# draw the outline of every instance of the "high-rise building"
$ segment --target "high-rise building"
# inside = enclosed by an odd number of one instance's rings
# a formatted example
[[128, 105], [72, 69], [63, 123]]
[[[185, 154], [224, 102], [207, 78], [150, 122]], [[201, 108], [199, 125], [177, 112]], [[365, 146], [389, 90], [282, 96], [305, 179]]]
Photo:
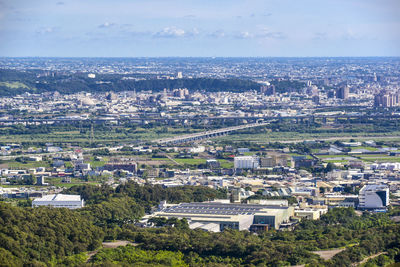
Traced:
[[316, 105], [320, 104], [320, 97], [317, 95], [313, 95], [312, 98], [313, 103], [318, 104]]
[[338, 89], [336, 94], [337, 98], [343, 99], [345, 99], [343, 100], [348, 99], [349, 95], [349, 88], [348, 86], [344, 86]]
[[374, 96], [374, 106], [377, 107], [392, 107], [399, 106], [400, 104], [400, 95], [397, 91], [397, 93], [390, 93], [384, 90]]
[[276, 93], [276, 89], [274, 85], [264, 85], [260, 87], [260, 91], [261, 93], [269, 96], [277, 94]]
[[327, 97], [330, 98], [335, 98], [336, 96], [336, 91], [334, 90], [330, 90], [329, 92], [328, 90]]
[[48, 183], [45, 183], [45, 179], [43, 175], [37, 177], [37, 182], [36, 184], [41, 186], [45, 185], [48, 185]]
[[117, 100], [118, 97], [117, 96], [114, 92], [109, 92], [108, 94], [107, 92], [106, 99], [110, 101], [115, 100]]

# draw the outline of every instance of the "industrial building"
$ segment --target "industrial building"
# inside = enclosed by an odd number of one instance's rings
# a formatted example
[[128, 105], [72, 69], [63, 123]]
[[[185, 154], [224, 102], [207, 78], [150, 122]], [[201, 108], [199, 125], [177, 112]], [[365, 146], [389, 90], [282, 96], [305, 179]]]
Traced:
[[40, 198], [37, 198], [32, 201], [32, 207], [45, 206], [49, 206], [58, 208], [62, 208], [75, 209], [84, 207], [84, 200], [80, 198], [82, 197], [79, 195], [75, 195], [55, 194], [49, 194], [51, 195], [46, 195]]
[[257, 229], [264, 225], [264, 229], [272, 228], [279, 229], [281, 223], [288, 222], [294, 214], [294, 207], [284, 206], [277, 206], [253, 204], [243, 204], [216, 202], [169, 204], [165, 202], [160, 204], [158, 211], [148, 217], [155, 217], [178, 218], [180, 219], [185, 218], [188, 220], [190, 228], [198, 228], [213, 231], [222, 231], [226, 228], [241, 230], [249, 230], [253, 224], [257, 224]]
[[359, 208], [362, 209], [385, 209], [389, 204], [389, 188], [387, 185], [383, 184], [367, 184], [362, 187], [359, 193]]
[[325, 209], [321, 209], [305, 208], [307, 209], [295, 210], [295, 216], [303, 219], [316, 220], [320, 219], [320, 216], [324, 214], [329, 210]]
[[289, 166], [289, 164], [287, 163], [291, 162], [291, 157], [287, 156], [289, 155], [279, 154], [270, 154], [270, 155], [260, 158], [260, 167], [263, 168], [268, 168], [278, 166]]

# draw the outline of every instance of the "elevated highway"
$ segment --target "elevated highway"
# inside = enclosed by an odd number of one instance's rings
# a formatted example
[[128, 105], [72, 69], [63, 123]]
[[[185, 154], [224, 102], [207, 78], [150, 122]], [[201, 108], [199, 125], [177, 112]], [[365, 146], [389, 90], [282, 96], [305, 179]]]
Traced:
[[324, 115], [317, 114], [315, 115], [279, 116], [265, 116], [261, 117], [257, 116], [250, 116], [246, 117], [242, 116], [231, 116], [227, 117], [223, 116], [210, 117], [192, 116], [164, 117], [148, 116], [126, 117], [118, 117], [120, 116], [110, 117], [84, 118], [20, 118], [6, 119], [0, 118], [0, 125], [9, 125], [22, 124], [26, 125], [59, 124], [80, 123], [84, 122], [93, 123], [103, 123], [118, 124], [128, 122], [143, 124], [151, 122], [165, 123], [167, 124], [177, 122], [182, 123], [186, 122], [195, 123], [200, 123], [208, 121], [236, 122], [236, 124], [246, 122], [259, 122], [272, 120], [287, 121], [289, 120], [295, 123], [304, 123], [317, 121], [324, 124], [331, 121], [338, 122], [341, 120], [345, 121], [356, 120], [364, 121], [369, 120], [377, 120], [381, 119], [390, 120], [400, 120], [400, 114], [376, 114], [372, 115], [358, 114], [346, 114]]
[[254, 123], [236, 126], [207, 131], [191, 134], [184, 135], [175, 137], [161, 139], [154, 141], [157, 143], [161, 145], [166, 144], [175, 144], [195, 141], [205, 139], [216, 137], [228, 134], [229, 133], [234, 131], [256, 127], [264, 126], [270, 124], [267, 122], [262, 122], [260, 123]]

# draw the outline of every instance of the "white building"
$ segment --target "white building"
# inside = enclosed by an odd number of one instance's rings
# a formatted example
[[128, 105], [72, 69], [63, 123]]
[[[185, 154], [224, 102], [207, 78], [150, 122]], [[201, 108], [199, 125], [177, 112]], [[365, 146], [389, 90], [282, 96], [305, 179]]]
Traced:
[[259, 158], [254, 156], [239, 156], [234, 158], [234, 168], [237, 169], [254, 169], [259, 167]]
[[199, 146], [195, 147], [192, 147], [190, 150], [191, 153], [201, 153], [205, 151], [205, 147], [203, 146]]
[[359, 197], [359, 208], [366, 209], [379, 209], [386, 208], [389, 204], [389, 188], [387, 185], [381, 184], [367, 184], [360, 190]]
[[84, 207], [84, 201], [85, 200], [81, 199], [80, 195], [75, 195], [55, 194], [49, 194], [51, 195], [46, 195], [41, 198], [34, 199], [32, 202], [32, 207], [45, 206], [50, 206], [58, 208], [64, 208], [75, 209]]

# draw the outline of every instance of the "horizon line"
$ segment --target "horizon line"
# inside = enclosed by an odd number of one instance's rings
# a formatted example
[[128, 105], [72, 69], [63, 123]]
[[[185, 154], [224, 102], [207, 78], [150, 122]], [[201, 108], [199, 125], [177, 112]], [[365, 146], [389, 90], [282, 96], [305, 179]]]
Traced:
[[372, 56], [0, 56], [0, 58], [12, 58], [16, 59], [21, 58], [33, 58], [31, 59], [38, 58], [86, 58], [90, 59], [103, 58], [108, 58], [112, 59], [113, 58], [117, 59], [126, 58], [208, 58], [212, 59], [223, 58], [251, 58], [255, 59], [260, 58], [400, 58], [400, 55], [394, 56], [376, 56], [370, 55]]

